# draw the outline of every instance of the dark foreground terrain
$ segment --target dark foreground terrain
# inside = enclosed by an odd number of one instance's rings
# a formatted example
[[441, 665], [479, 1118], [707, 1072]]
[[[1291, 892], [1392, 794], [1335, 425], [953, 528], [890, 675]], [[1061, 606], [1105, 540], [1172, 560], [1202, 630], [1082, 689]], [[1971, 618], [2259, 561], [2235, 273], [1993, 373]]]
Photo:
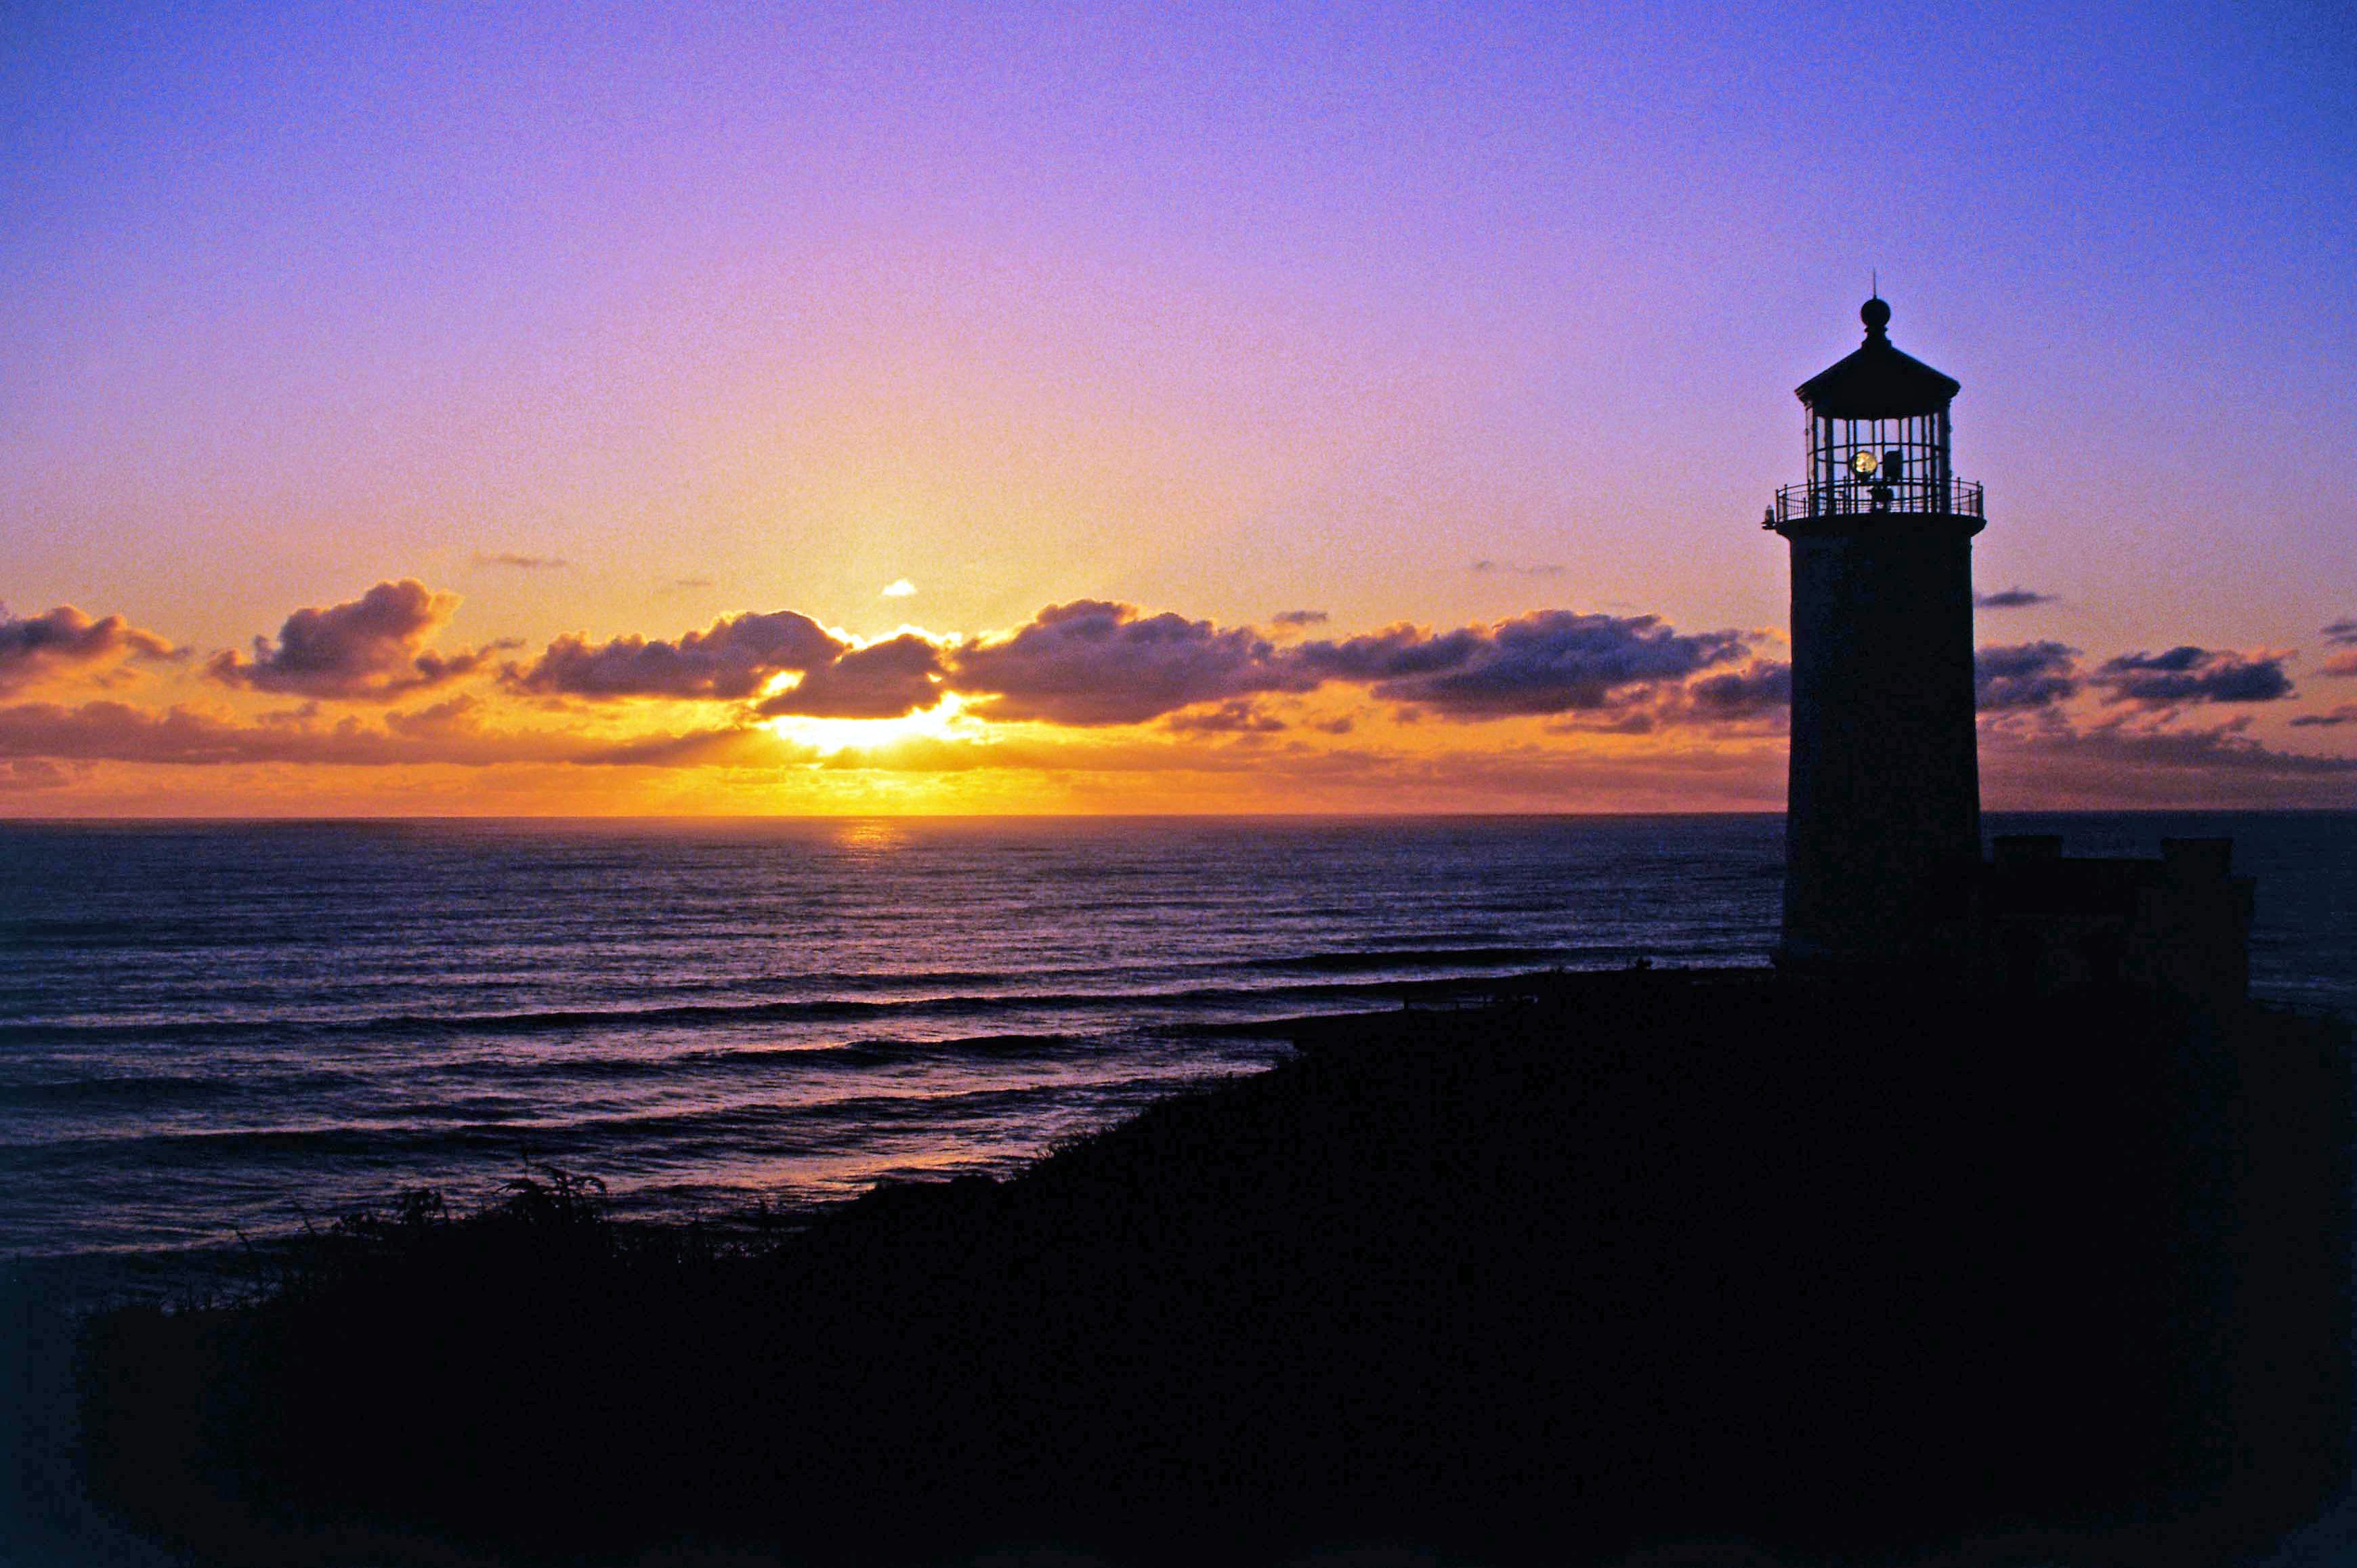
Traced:
[[2338, 1026], [2263, 1012], [2205, 1021], [2127, 993], [2014, 1004], [1818, 987], [1771, 976], [1641, 973], [1543, 979], [1488, 1010], [1394, 1015], [1304, 1026], [1300, 1056], [1271, 1072], [1174, 1099], [1007, 1179], [886, 1187], [775, 1240], [609, 1224], [590, 1187], [547, 1176], [487, 1214], [454, 1220], [426, 1196], [322, 1238], [259, 1304], [208, 1310], [120, 1309], [86, 1326], [81, 1366], [88, 1475], [95, 1495], [145, 1534], [233, 1563], [426, 1559], [429, 1540], [509, 1557], [607, 1560], [679, 1540], [736, 1543], [797, 1561], [904, 1562], [1044, 1542], [1135, 1562], [1266, 1561], [1317, 1546], [1387, 1541], [1477, 1561], [1578, 1563], [1686, 1541], [1742, 1541], [1787, 1560], [2040, 1556], [2080, 1562], [2221, 1561], [2314, 1515], [2349, 1475], [2348, 1055]]

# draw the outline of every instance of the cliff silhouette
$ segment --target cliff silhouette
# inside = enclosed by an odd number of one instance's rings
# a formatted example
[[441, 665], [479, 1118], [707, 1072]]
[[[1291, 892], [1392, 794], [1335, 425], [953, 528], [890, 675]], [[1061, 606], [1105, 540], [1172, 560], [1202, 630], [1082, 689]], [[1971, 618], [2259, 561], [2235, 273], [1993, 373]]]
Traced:
[[2001, 1542], [2043, 1543], [2108, 1562], [2215, 1561], [2310, 1518], [2350, 1474], [2348, 1036], [2339, 1025], [2248, 1006], [2204, 1012], [2117, 986], [2014, 1001], [1752, 972], [1534, 976], [1481, 1007], [1304, 1022], [1283, 1066], [1175, 1097], [1004, 1179], [887, 1186], [779, 1236], [611, 1222], [592, 1183], [543, 1173], [479, 1216], [454, 1219], [431, 1194], [324, 1232], [253, 1302], [205, 1308], [114, 1310], [85, 1326], [81, 1368], [89, 1474], [96, 1495], [146, 1532], [215, 1562], [391, 1561], [464, 1549], [529, 1560], [612, 1560], [681, 1539], [735, 1543], [801, 1562], [913, 1563], [1040, 1543], [1137, 1563], [1272, 1562], [1315, 1547], [1383, 1541], [1481, 1562], [1600, 1563], [1668, 1542], [1740, 1541], [1787, 1561], [1999, 1560]]

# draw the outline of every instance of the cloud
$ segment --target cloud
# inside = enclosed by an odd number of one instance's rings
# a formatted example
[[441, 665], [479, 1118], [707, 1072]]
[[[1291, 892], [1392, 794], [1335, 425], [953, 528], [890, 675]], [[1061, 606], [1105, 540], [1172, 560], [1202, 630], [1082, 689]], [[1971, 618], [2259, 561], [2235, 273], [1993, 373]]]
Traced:
[[2329, 644], [2347, 648], [2352, 651], [2331, 657], [2320, 668], [2320, 673], [2332, 677], [2357, 677], [2357, 618], [2342, 618], [2322, 628], [2322, 634]]
[[1009, 637], [960, 644], [952, 660], [948, 685], [983, 700], [985, 715], [1087, 725], [1138, 723], [1204, 703], [1242, 704], [1181, 727], [1201, 732], [1243, 724], [1249, 698], [1273, 693], [1304, 693], [1332, 682], [1367, 685], [1382, 700], [1463, 720], [1585, 712], [1636, 703], [1659, 688], [1744, 655], [1749, 639], [1734, 630], [1684, 636], [1650, 616], [1628, 618], [1546, 610], [1490, 626], [1437, 632], [1404, 625], [1358, 638], [1280, 647], [1256, 632], [1167, 614], [1146, 618], [1127, 605], [1084, 601], [1047, 608]]
[[735, 725], [713, 730], [615, 740], [560, 733], [492, 730], [477, 725], [479, 703], [463, 697], [413, 713], [386, 714], [382, 727], [347, 716], [330, 725], [314, 724], [307, 710], [244, 721], [177, 706], [156, 714], [109, 700], [72, 706], [35, 703], [0, 708], [0, 759], [87, 760], [187, 766], [273, 763], [374, 768], [441, 764], [474, 768], [520, 763], [682, 766], [716, 761], [791, 761], [799, 755], [766, 730]]
[[2079, 729], [2063, 724], [2018, 731], [1984, 732], [1994, 749], [2024, 751], [2103, 765], [2104, 778], [2124, 789], [2131, 773], [2140, 769], [2252, 776], [2277, 779], [2317, 779], [2357, 777], [2357, 758], [2276, 750], [2244, 733], [2247, 719], [2214, 726], [2186, 729], [2113, 723]]
[[[178, 706], [155, 714], [115, 702], [101, 701], [68, 707], [47, 703], [24, 703], [0, 710], [0, 756], [199, 765], [269, 762], [382, 764], [401, 760], [450, 760], [447, 739], [436, 740], [431, 749], [412, 739], [350, 719], [330, 726], [314, 727], [289, 714], [246, 723]], [[482, 760], [511, 760], [506, 754]]]
[[832, 662], [849, 647], [809, 618], [788, 610], [723, 617], [705, 631], [689, 631], [676, 640], [649, 639], [633, 634], [596, 644], [576, 634], [557, 639], [528, 670], [510, 666], [503, 677], [511, 687], [533, 693], [604, 700], [640, 697], [736, 701], [756, 695], [772, 678], [788, 671], [807, 674]]
[[2108, 701], [2153, 707], [2198, 703], [2243, 703], [2273, 701], [2290, 695], [2294, 690], [2280, 656], [2266, 655], [2249, 658], [2230, 650], [2210, 650], [2186, 644], [2156, 655], [2128, 654], [2107, 660], [2089, 677], [2090, 683], [2105, 690]]
[[[1283, 732], [1287, 726], [1284, 722], [1261, 711], [1250, 700], [1238, 698], [1204, 712], [1182, 712], [1170, 715], [1165, 722], [1170, 731], [1184, 734], [1266, 734]], [[1328, 733], [1343, 733], [1329, 729]]]
[[1554, 577], [1563, 575], [1568, 569], [1566, 565], [1554, 564], [1516, 564], [1482, 558], [1471, 564], [1469, 570], [1478, 575], [1500, 574], [1535, 577]]
[[333, 700], [385, 699], [447, 684], [484, 668], [494, 650], [515, 646], [507, 642], [446, 657], [426, 648], [460, 603], [457, 596], [435, 593], [414, 578], [376, 584], [357, 600], [321, 608], [300, 608], [285, 618], [274, 646], [266, 639], [255, 637], [251, 660], [227, 650], [208, 662], [207, 673], [222, 683], [262, 691]]
[[104, 682], [125, 660], [173, 660], [187, 654], [156, 633], [135, 627], [119, 614], [95, 619], [71, 605], [60, 605], [38, 616], [13, 619], [0, 607], [0, 694], [19, 691], [49, 677], [70, 673], [94, 676]]
[[1660, 686], [1746, 656], [1750, 639], [1733, 629], [1683, 635], [1652, 616], [1623, 617], [1547, 609], [1487, 627], [1432, 634], [1406, 626], [1342, 641], [1307, 643], [1292, 653], [1302, 665], [1328, 679], [1369, 682], [1375, 696], [1461, 720], [1585, 712], [1635, 703]]
[[566, 570], [571, 564], [564, 558], [510, 553], [487, 553], [478, 552], [471, 556], [471, 564], [478, 568], [502, 567], [530, 572]]
[[1692, 712], [1706, 721], [1745, 720], [1767, 715], [1789, 707], [1792, 693], [1792, 668], [1788, 662], [1755, 659], [1742, 670], [1706, 676], [1691, 682], [1684, 689]]
[[1326, 611], [1297, 609], [1280, 612], [1270, 618], [1272, 625], [1280, 628], [1305, 628], [1328, 622], [1330, 618]]
[[2080, 691], [2076, 650], [2052, 640], [2020, 644], [1984, 646], [1975, 652], [1975, 707], [1981, 714], [2009, 713], [2049, 708]]
[[761, 714], [857, 719], [893, 719], [933, 705], [942, 696], [942, 650], [919, 635], [904, 633], [887, 640], [849, 650], [806, 673], [796, 684], [764, 700], [757, 709]]
[[886, 585], [881, 591], [881, 597], [897, 598], [913, 596], [918, 591], [916, 585], [908, 578], [902, 577]]
[[1977, 608], [2006, 609], [2025, 607], [2058, 602], [2053, 596], [2016, 586], [1993, 593], [1974, 593], [1974, 603]]
[[1273, 692], [1299, 692], [1313, 688], [1322, 677], [1303, 669], [1295, 659], [1250, 628], [1221, 627], [1168, 613], [1146, 618], [1130, 605], [1086, 600], [1046, 607], [1008, 637], [962, 643], [953, 654], [951, 685], [983, 701], [985, 716], [1086, 726], [1141, 723], [1190, 705]]
[[565, 760], [585, 766], [683, 768], [713, 766], [768, 766], [815, 760], [815, 754], [780, 740], [766, 727], [726, 725], [677, 734], [643, 736], [589, 749]]
[[2335, 727], [2344, 725], [2357, 724], [2357, 703], [2343, 703], [2326, 714], [2302, 715], [2290, 720], [2291, 727]]
[[59, 789], [74, 781], [73, 770], [48, 759], [34, 757], [27, 758], [0, 759], [0, 794]]

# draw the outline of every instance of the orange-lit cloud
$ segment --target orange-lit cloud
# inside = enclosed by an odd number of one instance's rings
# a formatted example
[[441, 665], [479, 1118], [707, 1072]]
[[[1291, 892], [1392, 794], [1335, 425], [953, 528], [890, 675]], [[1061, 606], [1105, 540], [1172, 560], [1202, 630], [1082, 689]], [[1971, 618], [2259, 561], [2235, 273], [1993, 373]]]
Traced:
[[2322, 634], [2329, 644], [2350, 650], [2330, 657], [2320, 667], [2320, 673], [2333, 677], [2357, 677], [2357, 618], [2344, 618], [2322, 628]]
[[498, 645], [449, 656], [427, 649], [458, 605], [457, 596], [434, 592], [414, 578], [376, 584], [355, 601], [296, 610], [284, 620], [276, 643], [257, 636], [251, 659], [225, 650], [208, 662], [208, 673], [221, 683], [263, 692], [339, 701], [382, 700], [449, 684], [484, 669]]
[[884, 641], [844, 650], [760, 703], [757, 710], [763, 715], [866, 720], [895, 719], [933, 705], [942, 696], [942, 651], [918, 634], [905, 633]]
[[971, 641], [956, 650], [955, 684], [977, 698], [986, 716], [1087, 726], [1138, 724], [1186, 707], [1273, 692], [1308, 692], [1325, 678], [1303, 663], [1297, 650], [1281, 650], [1269, 639], [1247, 628], [1225, 628], [1168, 613], [1146, 617], [1128, 605], [1087, 599], [1044, 608], [1009, 636]]
[[673, 641], [629, 635], [594, 645], [579, 636], [560, 637], [528, 668], [510, 670], [506, 678], [516, 689], [533, 693], [604, 700], [636, 697], [740, 699], [753, 696], [780, 673], [810, 671], [832, 662], [848, 645], [809, 618], [790, 610], [725, 617], [702, 632], [691, 630]]
[[175, 660], [185, 655], [164, 638], [133, 625], [119, 614], [95, 619], [71, 605], [60, 605], [39, 616], [12, 619], [0, 608], [0, 695], [20, 691], [53, 676], [74, 675], [107, 682], [128, 660]]

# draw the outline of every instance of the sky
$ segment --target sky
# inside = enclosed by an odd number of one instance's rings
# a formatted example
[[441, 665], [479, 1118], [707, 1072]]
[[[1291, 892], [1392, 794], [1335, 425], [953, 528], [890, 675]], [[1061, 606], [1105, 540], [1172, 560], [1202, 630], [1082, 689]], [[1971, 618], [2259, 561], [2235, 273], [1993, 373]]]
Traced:
[[2357, 806], [2357, 490], [2332, 470], [2357, 449], [2357, 25], [2330, 5], [1695, 5], [119, 6], [0, 5], [0, 815], [1776, 810], [1782, 804], [1788, 563], [1760, 510], [1805, 464], [1796, 385], [1857, 345], [1857, 307], [1878, 279], [1898, 345], [1958, 379], [1955, 467], [1986, 486], [1989, 527], [1975, 543], [1985, 793], [1990, 806]]

